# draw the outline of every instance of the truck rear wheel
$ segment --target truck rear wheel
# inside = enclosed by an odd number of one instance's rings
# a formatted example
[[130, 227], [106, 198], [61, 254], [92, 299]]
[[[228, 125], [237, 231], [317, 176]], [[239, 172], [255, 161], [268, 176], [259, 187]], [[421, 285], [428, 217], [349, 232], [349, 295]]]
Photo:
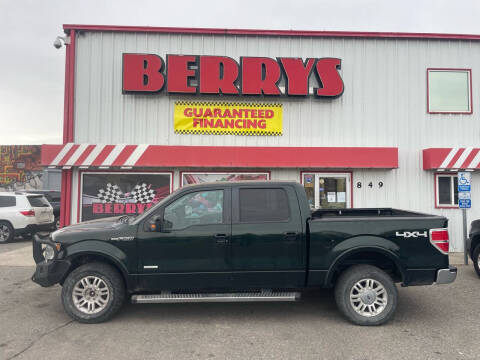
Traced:
[[338, 308], [348, 320], [358, 325], [371, 326], [380, 325], [388, 321], [393, 315], [397, 306], [398, 293], [395, 284], [389, 275], [377, 267], [369, 265], [355, 265], [344, 271], [340, 276], [336, 284], [335, 291], [335, 297]]
[[474, 250], [472, 259], [474, 266], [476, 272], [479, 277], [480, 275], [480, 244], [478, 244]]
[[103, 322], [109, 319], [119, 310], [123, 303], [125, 298], [125, 289], [122, 277], [115, 268], [107, 264], [96, 262], [82, 265], [77, 268], [68, 275], [63, 285], [62, 294], [62, 303], [67, 314], [74, 319], [83, 323], [98, 323]]

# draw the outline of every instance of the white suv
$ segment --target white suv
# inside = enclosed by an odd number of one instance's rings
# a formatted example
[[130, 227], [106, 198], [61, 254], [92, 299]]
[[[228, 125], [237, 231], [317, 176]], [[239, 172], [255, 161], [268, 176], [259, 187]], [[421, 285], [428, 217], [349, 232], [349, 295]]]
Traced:
[[52, 207], [43, 195], [15, 192], [0, 192], [0, 243], [11, 241], [15, 235], [21, 235], [23, 234], [32, 235], [38, 231], [48, 231], [54, 229], [54, 216]]

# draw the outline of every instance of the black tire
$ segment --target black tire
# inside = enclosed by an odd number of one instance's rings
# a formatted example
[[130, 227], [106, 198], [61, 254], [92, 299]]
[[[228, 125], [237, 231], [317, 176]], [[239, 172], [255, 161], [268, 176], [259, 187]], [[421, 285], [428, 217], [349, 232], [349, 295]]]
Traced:
[[[397, 288], [389, 275], [377, 267], [369, 265], [355, 265], [344, 271], [340, 276], [336, 284], [335, 291], [335, 297], [338, 308], [347, 319], [355, 324], [365, 326], [371, 326], [380, 325], [388, 321], [394, 314], [397, 306], [398, 298]], [[354, 304], [358, 304], [358, 307], [362, 307], [365, 303], [363, 299], [369, 303], [376, 301], [367, 309], [371, 309], [370, 316], [361, 314], [361, 308], [357, 311], [351, 301], [351, 295], [355, 296]], [[378, 285], [379, 284], [386, 290], [377, 296], [370, 291], [366, 282], [366, 279], [374, 280], [372, 288], [378, 291], [381, 289]], [[360, 297], [360, 292], [354, 288], [355, 285], [360, 286], [366, 285], [366, 292]], [[377, 300], [385, 303], [386, 305], [377, 304]], [[378, 315], [374, 313], [378, 311]]]
[[0, 243], [5, 243], [9, 242], [13, 240], [15, 235], [14, 233], [14, 229], [10, 223], [6, 221], [0, 221]]
[[[124, 302], [125, 298], [125, 288], [123, 278], [115, 268], [107, 264], [98, 262], [81, 265], [68, 275], [63, 285], [61, 298], [64, 308], [68, 315], [79, 322], [84, 323], [100, 323], [108, 320], [120, 309]], [[108, 288], [109, 294], [104, 308], [95, 313], [89, 313], [80, 310], [78, 306], [74, 303], [73, 291], [75, 287], [82, 279], [86, 279], [88, 276], [90, 280], [94, 277], [99, 278], [103, 281], [104, 288]]]
[[480, 244], [478, 244], [475, 248], [473, 252], [473, 256], [472, 259], [475, 270], [478, 276], [480, 277]]

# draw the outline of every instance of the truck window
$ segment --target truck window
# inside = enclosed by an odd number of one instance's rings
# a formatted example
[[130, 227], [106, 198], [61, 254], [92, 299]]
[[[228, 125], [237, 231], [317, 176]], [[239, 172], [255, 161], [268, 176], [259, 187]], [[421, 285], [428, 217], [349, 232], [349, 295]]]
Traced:
[[172, 230], [176, 230], [183, 229], [192, 225], [198, 225], [219, 224], [223, 223], [223, 190], [215, 190], [213, 191], [200, 191], [187, 194], [167, 206], [164, 213], [164, 220], [168, 221], [172, 225], [168, 227]]
[[273, 222], [288, 221], [289, 217], [289, 207], [287, 195], [284, 189], [270, 189], [260, 188], [252, 189], [244, 188], [239, 190], [240, 222]]

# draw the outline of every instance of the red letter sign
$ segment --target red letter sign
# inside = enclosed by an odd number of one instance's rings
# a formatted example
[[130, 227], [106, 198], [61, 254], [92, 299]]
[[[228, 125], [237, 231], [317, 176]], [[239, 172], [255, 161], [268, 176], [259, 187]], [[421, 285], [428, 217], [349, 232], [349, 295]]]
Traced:
[[158, 92], [164, 87], [164, 77], [161, 72], [164, 62], [160, 56], [148, 54], [124, 54], [123, 55], [123, 92]]
[[277, 83], [280, 79], [281, 72], [279, 64], [274, 59], [263, 57], [241, 57], [242, 77], [242, 94], [247, 95], [281, 95], [281, 93], [277, 86]]
[[239, 92], [234, 82], [237, 80], [239, 70], [236, 61], [228, 57], [218, 56], [200, 56], [200, 93], [205, 94], [238, 94]]
[[195, 64], [197, 61], [197, 56], [189, 55], [167, 55], [167, 91], [170, 93], [196, 93], [196, 86], [189, 86], [189, 80], [196, 77], [196, 70], [188, 68], [189, 66]]
[[343, 81], [339, 74], [337, 70], [341, 68], [341, 59], [335, 58], [322, 58], [317, 61], [316, 66], [316, 76], [318, 81], [322, 88], [318, 88], [314, 89], [315, 95], [319, 97], [335, 97], [339, 96], [343, 93], [344, 87]]
[[304, 96], [308, 95], [309, 91], [309, 77], [316, 59], [311, 58], [307, 59], [305, 64], [301, 58], [279, 58], [280, 64], [282, 65], [286, 78], [286, 84], [285, 91], [286, 95], [300, 95]]

